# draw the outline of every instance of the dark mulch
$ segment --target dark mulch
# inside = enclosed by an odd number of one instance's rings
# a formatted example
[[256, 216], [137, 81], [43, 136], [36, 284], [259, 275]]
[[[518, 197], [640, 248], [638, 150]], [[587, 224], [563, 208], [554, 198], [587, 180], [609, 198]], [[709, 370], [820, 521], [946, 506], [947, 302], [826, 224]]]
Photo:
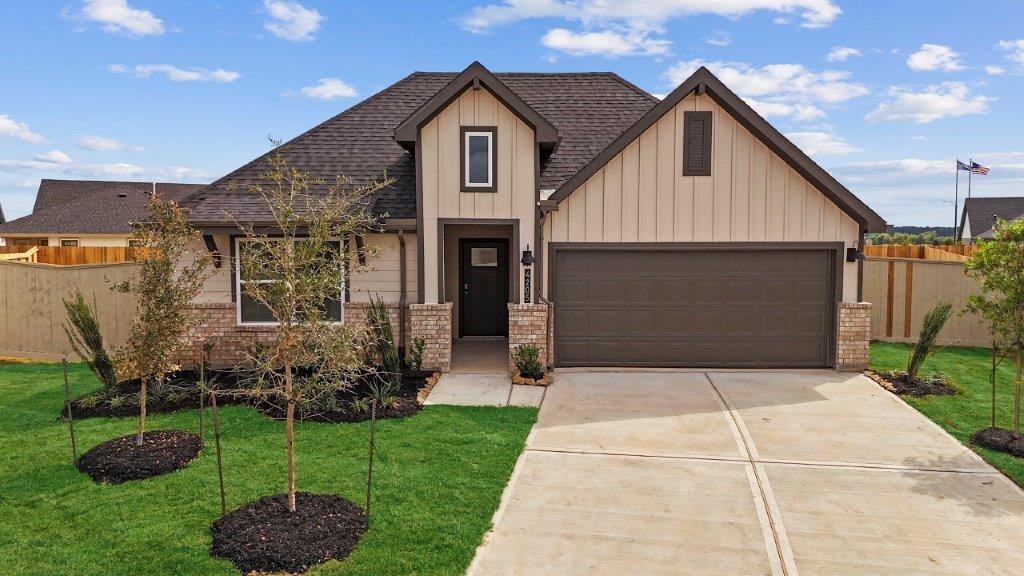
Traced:
[[1011, 430], [997, 427], [990, 427], [979, 431], [972, 435], [970, 439], [974, 443], [995, 450], [1007, 453], [1017, 457], [1024, 458], [1024, 435], [1018, 434]]
[[78, 458], [76, 465], [78, 469], [88, 475], [96, 482], [116, 484], [131, 480], [144, 479], [184, 468], [199, 455], [202, 448], [202, 440], [195, 434], [178, 430], [162, 430], [145, 433], [142, 445], [136, 447], [134, 434], [107, 441], [96, 446]]
[[[332, 408], [315, 407], [305, 410], [300, 407], [296, 411], [296, 418], [300, 420], [333, 423], [349, 423], [366, 421], [371, 418], [370, 408], [360, 409], [353, 406], [354, 401], [367, 399], [371, 393], [365, 380], [358, 380], [352, 387], [337, 394]], [[395, 395], [395, 404], [387, 407], [378, 406], [376, 417], [380, 419], [404, 418], [413, 415], [422, 408], [416, 397], [419, 389], [424, 386], [426, 378], [433, 374], [429, 372], [422, 372], [417, 375], [403, 377], [403, 384]], [[270, 418], [280, 419], [285, 417], [285, 406], [264, 402], [257, 407]]]
[[232, 561], [242, 573], [284, 572], [299, 573], [330, 559], [344, 559], [355, 548], [365, 528], [365, 515], [360, 507], [336, 495], [300, 493], [296, 493], [296, 512], [292, 513], [287, 510], [287, 495], [281, 494], [265, 497], [234, 510], [211, 525], [212, 540], [211, 555]]
[[879, 375], [886, 380], [897, 394], [918, 397], [930, 395], [954, 395], [958, 393], [957, 389], [953, 387], [942, 376], [930, 376], [922, 378], [912, 379], [904, 372], [890, 372]]
[[[98, 390], [72, 399], [72, 410], [75, 420], [96, 417], [117, 417], [134, 416], [139, 413], [138, 396], [140, 389], [140, 382], [138, 378], [120, 382], [113, 392]], [[172, 374], [165, 378], [165, 383], [162, 387], [165, 392], [161, 394], [160, 388], [151, 382], [147, 388], [147, 413], [166, 413], [199, 407], [198, 371], [192, 370], [183, 370]], [[241, 377], [238, 372], [227, 370], [215, 370], [207, 373], [206, 387], [237, 388]], [[226, 394], [218, 394], [218, 405], [244, 404], [248, 400], [243, 396], [234, 396]], [[60, 417], [67, 417], [67, 406], [62, 404]], [[207, 405], [209, 401], [208, 395], [204, 400]]]

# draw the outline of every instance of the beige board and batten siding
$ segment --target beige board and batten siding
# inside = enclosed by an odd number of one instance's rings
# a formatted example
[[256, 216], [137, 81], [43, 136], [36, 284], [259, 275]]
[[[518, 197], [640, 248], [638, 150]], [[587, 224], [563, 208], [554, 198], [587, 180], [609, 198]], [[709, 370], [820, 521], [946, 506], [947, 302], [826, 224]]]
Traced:
[[[423, 229], [424, 295], [426, 303], [437, 303], [440, 299], [438, 278], [445, 272], [438, 267], [438, 251], [442, 249], [443, 239], [438, 237], [438, 219], [486, 219], [519, 220], [520, 246], [512, 255], [517, 255], [533, 242], [536, 213], [536, 185], [535, 181], [536, 157], [534, 130], [485, 89], [476, 90], [468, 89], [420, 129], [420, 138]], [[460, 131], [461, 126], [497, 126], [497, 168], [495, 192], [461, 192]], [[522, 291], [523, 283], [521, 277], [515, 284]]]
[[[548, 242], [842, 242], [848, 247], [858, 240], [858, 224], [781, 159], [707, 95], [690, 95], [634, 140], [560, 204], [557, 211], [549, 213], [544, 223], [545, 257]], [[709, 111], [713, 113], [712, 176], [682, 176], [683, 120], [685, 111]], [[857, 264], [844, 264], [842, 300], [857, 301]], [[545, 275], [545, 293], [550, 293]]]
[[[349, 291], [351, 302], [368, 302], [370, 294], [378, 296], [386, 302], [400, 302], [400, 251], [397, 233], [365, 234], [364, 241], [366, 246], [377, 246], [377, 253], [368, 257], [364, 268], [359, 272], [351, 275]], [[211, 277], [207, 279], [202, 293], [195, 301], [201, 303], [232, 303], [233, 264], [230, 260], [230, 235], [215, 235], [214, 240], [218, 249], [224, 258], [223, 265], [215, 270]], [[417, 290], [417, 262], [416, 253], [417, 241], [415, 233], [406, 233], [406, 255], [407, 271], [406, 294], [407, 302], [415, 301]], [[350, 250], [355, 250], [354, 243], [350, 243]], [[201, 243], [199, 248], [205, 250]]]

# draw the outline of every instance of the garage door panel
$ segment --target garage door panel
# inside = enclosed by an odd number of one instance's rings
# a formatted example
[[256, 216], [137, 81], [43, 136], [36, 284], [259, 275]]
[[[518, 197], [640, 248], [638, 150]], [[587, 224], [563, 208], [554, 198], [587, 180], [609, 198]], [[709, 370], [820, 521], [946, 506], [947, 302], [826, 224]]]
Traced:
[[561, 366], [735, 366], [740, 367], [829, 366], [834, 320], [834, 250], [785, 248], [755, 249], [678, 249], [622, 244], [593, 249], [557, 250], [553, 257], [553, 285], [555, 289], [555, 359]]

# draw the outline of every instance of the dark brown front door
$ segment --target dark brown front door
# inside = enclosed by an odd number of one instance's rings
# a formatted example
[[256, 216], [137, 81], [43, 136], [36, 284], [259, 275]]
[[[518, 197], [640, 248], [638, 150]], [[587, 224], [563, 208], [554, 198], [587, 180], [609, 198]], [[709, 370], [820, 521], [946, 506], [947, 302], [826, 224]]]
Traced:
[[508, 335], [507, 321], [508, 315], [507, 308], [509, 289], [508, 240], [477, 240], [461, 239], [460, 244], [460, 336]]
[[767, 367], [823, 367], [831, 365], [836, 282], [837, 250], [811, 246], [787, 245], [741, 249], [713, 247], [641, 248], [611, 244], [597, 248], [568, 246], [554, 251], [552, 270], [555, 317], [555, 362], [562, 366]]

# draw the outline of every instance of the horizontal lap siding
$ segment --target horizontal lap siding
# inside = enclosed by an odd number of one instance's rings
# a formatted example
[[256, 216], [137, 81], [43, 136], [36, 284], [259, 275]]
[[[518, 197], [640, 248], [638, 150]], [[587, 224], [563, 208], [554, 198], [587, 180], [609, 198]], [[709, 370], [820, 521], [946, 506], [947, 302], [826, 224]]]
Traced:
[[[544, 225], [545, 242], [730, 242], [793, 241], [820, 242], [843, 241], [849, 246], [859, 238], [857, 224], [707, 96], [690, 95], [605, 165], [548, 215]], [[682, 115], [689, 110], [710, 111], [713, 115], [712, 175], [708, 177], [682, 177]], [[856, 300], [857, 268], [853, 263], [844, 267], [843, 300]]]

